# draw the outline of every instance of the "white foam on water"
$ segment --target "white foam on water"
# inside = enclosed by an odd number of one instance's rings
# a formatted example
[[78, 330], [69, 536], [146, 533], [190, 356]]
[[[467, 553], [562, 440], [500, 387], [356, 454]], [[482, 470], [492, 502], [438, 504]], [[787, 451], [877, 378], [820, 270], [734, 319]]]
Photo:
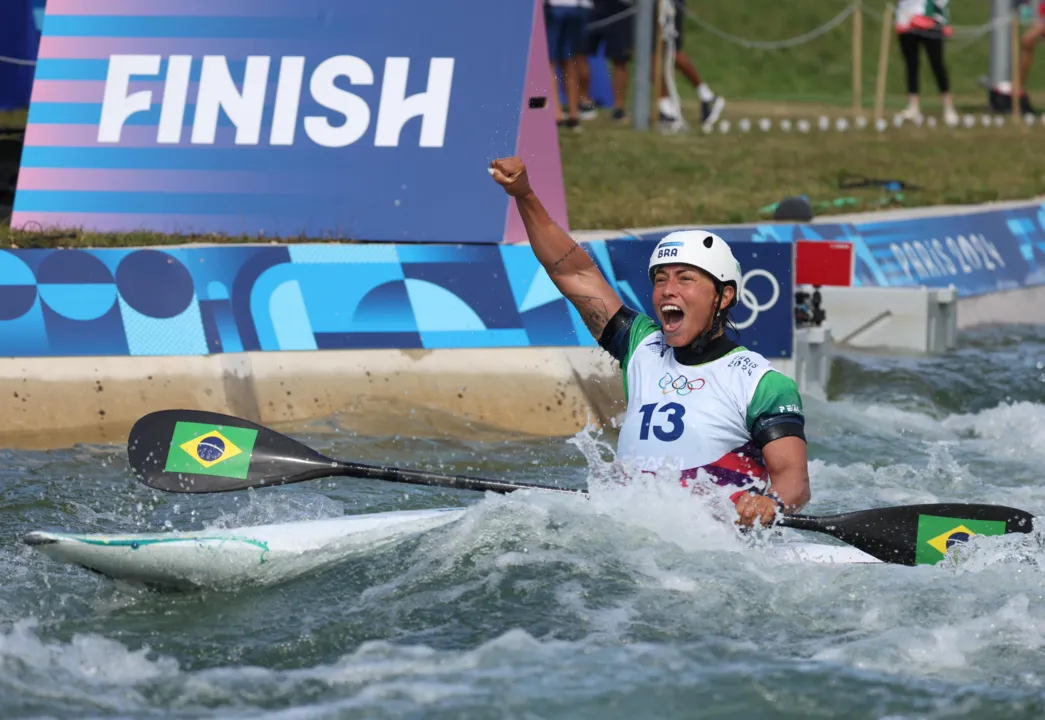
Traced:
[[168, 657], [154, 657], [148, 646], [134, 652], [119, 642], [94, 633], [75, 634], [69, 642], [44, 640], [38, 632], [39, 622], [32, 618], [17, 620], [7, 631], [0, 631], [0, 686], [38, 700], [57, 700], [82, 703], [82, 707], [123, 711], [141, 705], [141, 698], [135, 686], [143, 682], [172, 677], [179, 672], [178, 662]]
[[564, 709], [602, 695], [601, 683], [607, 679], [629, 690], [646, 683], [667, 687], [690, 684], [692, 680], [672, 676], [690, 666], [682, 652], [670, 647], [641, 643], [603, 649], [601, 657], [605, 663], [600, 672], [591, 664], [600, 658], [587, 643], [537, 638], [522, 629], [511, 629], [468, 650], [437, 650], [422, 644], [404, 645], [372, 640], [332, 662], [298, 670], [271, 671], [258, 669], [206, 670], [179, 679], [179, 704], [186, 707], [235, 705], [241, 697], [283, 706], [282, 698], [309, 695], [292, 708], [252, 713], [252, 717], [291, 719], [311, 717], [340, 717], [347, 712], [366, 717], [395, 717], [429, 708], [453, 716], [454, 711], [513, 716], [510, 707], [525, 716], [543, 716], [540, 707]]
[[863, 509], [885, 505], [904, 505], [953, 501], [959, 497], [983, 492], [982, 479], [966, 467], [954, 460], [947, 445], [931, 445], [926, 448], [925, 457], [912, 459], [922, 461], [924, 465], [901, 463], [877, 466], [863, 462], [846, 465], [836, 465], [816, 459], [809, 462], [812, 508], [822, 508], [823, 498], [830, 497], [831, 512]]
[[[818, 421], [822, 426], [836, 421], [843, 427], [871, 420], [868, 433], [875, 435], [894, 433], [905, 441], [890, 448], [875, 446], [869, 454], [875, 461], [837, 464], [814, 459], [809, 462], [815, 504], [823, 489], [830, 487], [833, 500], [857, 501], [862, 489], [869, 499], [892, 504], [954, 501], [1036, 506], [1023, 508], [1034, 512], [1036, 507], [1045, 504], [1045, 485], [1039, 483], [1041, 462], [1045, 454], [1045, 405], [1025, 402], [1006, 403], [974, 413], [946, 415], [938, 419], [919, 413], [891, 407], [840, 402], [824, 404], [830, 409], [831, 421], [822, 417]], [[865, 432], [859, 440], [866, 444], [868, 436]], [[846, 454], [836, 451], [832, 457]]]
[[661, 539], [687, 549], [739, 550], [741, 546], [736, 529], [729, 522], [735, 517], [734, 506], [727, 496], [737, 488], [721, 488], [709, 483], [694, 483], [692, 487], [684, 487], [677, 478], [682, 468], [676, 462], [668, 461], [660, 465], [655, 472], [640, 472], [617, 461], [613, 447], [601, 438], [601, 432], [589, 425], [567, 440], [581, 452], [587, 464], [590, 500], [584, 506], [574, 505], [580, 512], [597, 514], [620, 524], [653, 532]]
[[[943, 676], [953, 680], [965, 678], [969, 669], [980, 670], [995, 665], [999, 676], [1011, 673], [1015, 661], [1022, 657], [1030, 663], [1026, 669], [1035, 673], [1039, 684], [1044, 677], [1039, 654], [1045, 646], [1045, 608], [1022, 593], [986, 605], [978, 599], [970, 603], [964, 616], [951, 615], [926, 622], [914, 622], [896, 617], [887, 622], [869, 620], [862, 637], [843, 640], [814, 654], [813, 659], [832, 662], [840, 661], [859, 669], [870, 669], [899, 674], [907, 673], [923, 677]], [[1000, 663], [996, 655], [1001, 649], [1010, 656], [1007, 662]]]
[[1041, 461], [1045, 454], [1045, 405], [1027, 402], [1009, 402], [975, 413], [951, 415], [942, 422], [942, 426], [967, 441], [973, 441], [984, 454], [1008, 459]]
[[840, 427], [861, 432], [871, 432], [877, 435], [914, 435], [921, 438], [942, 440], [955, 438], [955, 433], [941, 426], [940, 420], [927, 413], [879, 403], [869, 403], [852, 400], [835, 400], [826, 402], [811, 398], [806, 404], [808, 426], [812, 435]]
[[[629, 561], [647, 565], [644, 547], [654, 547], [661, 553], [668, 542], [678, 551], [742, 551], [745, 547], [735, 528], [716, 519], [715, 497], [695, 498], [690, 490], [654, 475], [638, 478], [624, 487], [613, 480], [612, 449], [585, 430], [577, 438], [589, 459], [589, 497], [541, 491], [518, 491], [509, 495], [489, 495], [469, 508], [462, 518], [422, 542], [414, 564], [401, 575], [364, 590], [359, 599], [366, 604], [398, 594], [404, 586], [434, 575], [460, 577], [460, 569], [466, 566], [477, 579], [453, 584], [436, 596], [424, 595], [424, 601], [450, 602], [484, 584], [495, 588], [508, 573], [526, 567], [566, 567], [584, 576], [597, 575], [607, 558], [617, 563], [637, 549]], [[690, 581], [684, 578], [664, 579], [665, 583], [686, 586]]]

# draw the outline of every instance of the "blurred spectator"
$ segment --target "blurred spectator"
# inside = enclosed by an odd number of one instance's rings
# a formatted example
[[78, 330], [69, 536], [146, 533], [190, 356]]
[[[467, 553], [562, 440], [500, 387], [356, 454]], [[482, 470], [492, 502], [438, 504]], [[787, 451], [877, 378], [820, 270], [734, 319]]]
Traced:
[[944, 104], [944, 121], [952, 127], [960, 121], [953, 105], [948, 74], [944, 59], [944, 40], [951, 35], [948, 0], [899, 0], [896, 11], [896, 27], [900, 47], [906, 66], [909, 99], [908, 106], [898, 115], [906, 120], [920, 121], [922, 117], [919, 101], [919, 90], [920, 72], [919, 66], [920, 48], [924, 46]]
[[[580, 131], [580, 110], [579, 106], [580, 92], [578, 58], [584, 51], [584, 37], [590, 11], [586, 5], [591, 0], [545, 0], [545, 19], [552, 76], [554, 81], [557, 70], [561, 71], [567, 102], [567, 113], [563, 113], [557, 90], [552, 92], [558, 125]], [[553, 87], [558, 88], [557, 82], [553, 82]]]
[[1034, 18], [1030, 26], [1024, 33], [1022, 37], [1019, 72], [1021, 93], [1020, 102], [1020, 114], [1037, 114], [1030, 102], [1029, 97], [1026, 90], [1033, 61], [1035, 48], [1038, 42], [1045, 38], [1045, 0], [1042, 0], [1038, 6], [1037, 18]]
[[588, 48], [589, 44], [588, 37], [590, 32], [591, 14], [596, 0], [581, 0], [581, 5], [588, 11], [588, 21], [584, 28], [581, 49], [576, 56], [580, 96], [579, 97], [579, 111], [581, 120], [590, 120], [597, 117], [597, 104], [590, 98], [590, 70], [588, 56]]
[[[701, 122], [704, 127], [709, 127], [717, 121], [726, 103], [723, 98], [714, 94], [698, 73], [692, 60], [683, 49], [685, 12], [685, 0], [675, 0], [674, 28], [676, 33], [675, 44], [675, 68], [679, 70], [696, 91], [701, 104]], [[660, 113], [662, 121], [671, 122], [678, 119], [681, 109], [677, 108], [668, 95], [666, 79], [662, 78], [660, 93]]]
[[634, 2], [627, 0], [594, 0], [586, 42], [582, 72], [581, 117], [585, 118], [589, 112], [594, 116], [595, 103], [590, 100], [590, 73], [587, 63], [587, 57], [596, 55], [600, 47], [604, 45], [604, 57], [613, 65], [611, 77], [614, 104], [613, 117], [616, 122], [626, 121], [626, 101], [629, 76], [628, 65], [633, 49], [634, 14], [630, 12]]

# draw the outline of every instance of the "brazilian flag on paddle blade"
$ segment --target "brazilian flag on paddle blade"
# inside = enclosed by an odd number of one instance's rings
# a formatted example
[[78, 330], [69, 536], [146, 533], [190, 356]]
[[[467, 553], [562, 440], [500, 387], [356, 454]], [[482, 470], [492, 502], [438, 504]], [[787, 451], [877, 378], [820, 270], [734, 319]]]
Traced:
[[915, 564], [935, 564], [941, 560], [952, 545], [968, 541], [972, 537], [977, 535], [992, 536], [1005, 534], [1007, 522], [950, 518], [927, 515], [919, 515]]
[[241, 479], [247, 479], [253, 449], [257, 436], [257, 430], [232, 427], [189, 422], [177, 422], [172, 436], [167, 460], [164, 470], [168, 472], [208, 475]]

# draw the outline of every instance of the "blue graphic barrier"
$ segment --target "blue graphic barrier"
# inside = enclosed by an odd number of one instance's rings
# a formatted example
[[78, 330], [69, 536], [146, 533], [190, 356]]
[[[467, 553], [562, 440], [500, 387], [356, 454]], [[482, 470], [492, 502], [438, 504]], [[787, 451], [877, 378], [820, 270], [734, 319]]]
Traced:
[[[0, 250], [0, 345], [5, 356], [188, 355], [252, 351], [382, 348], [451, 348], [597, 345], [574, 308], [559, 293], [528, 247], [499, 245], [304, 245], [276, 246], [237, 245], [162, 249]], [[742, 342], [771, 358], [791, 357], [791, 245], [768, 247], [747, 243], [735, 247], [748, 281], [736, 316]], [[627, 302], [652, 314], [647, 266], [654, 241], [616, 240], [586, 244], [586, 248]]]
[[[960, 298], [1045, 284], [1045, 205], [1031, 205], [1017, 208], [954, 216], [853, 224], [792, 224], [733, 226], [714, 229], [729, 242], [790, 243], [796, 240], [837, 240], [853, 243], [855, 256], [854, 286], [908, 287], [924, 286], [941, 288], [953, 285]], [[646, 240], [659, 240], [667, 232], [655, 232], [634, 236]]]

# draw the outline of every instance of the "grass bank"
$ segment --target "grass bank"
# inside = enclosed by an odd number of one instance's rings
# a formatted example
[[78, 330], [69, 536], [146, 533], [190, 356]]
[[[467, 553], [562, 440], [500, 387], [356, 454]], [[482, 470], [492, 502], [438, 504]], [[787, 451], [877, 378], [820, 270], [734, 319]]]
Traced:
[[[818, 214], [872, 210], [887, 207], [974, 203], [1029, 198], [1045, 193], [1045, 167], [1036, 159], [1034, 146], [1045, 140], [1045, 127], [1013, 126], [946, 129], [905, 127], [880, 133], [872, 129], [842, 132], [812, 130], [807, 134], [781, 131], [677, 136], [636, 133], [595, 120], [579, 134], [561, 136], [570, 223], [575, 228], [610, 229], [681, 223], [749, 223], [770, 218], [759, 210], [789, 195], [807, 194], [814, 203], [834, 203], [829, 207], [819, 207]], [[840, 179], [853, 175], [904, 181], [919, 188], [899, 194], [885, 194], [880, 188], [840, 189]]]

